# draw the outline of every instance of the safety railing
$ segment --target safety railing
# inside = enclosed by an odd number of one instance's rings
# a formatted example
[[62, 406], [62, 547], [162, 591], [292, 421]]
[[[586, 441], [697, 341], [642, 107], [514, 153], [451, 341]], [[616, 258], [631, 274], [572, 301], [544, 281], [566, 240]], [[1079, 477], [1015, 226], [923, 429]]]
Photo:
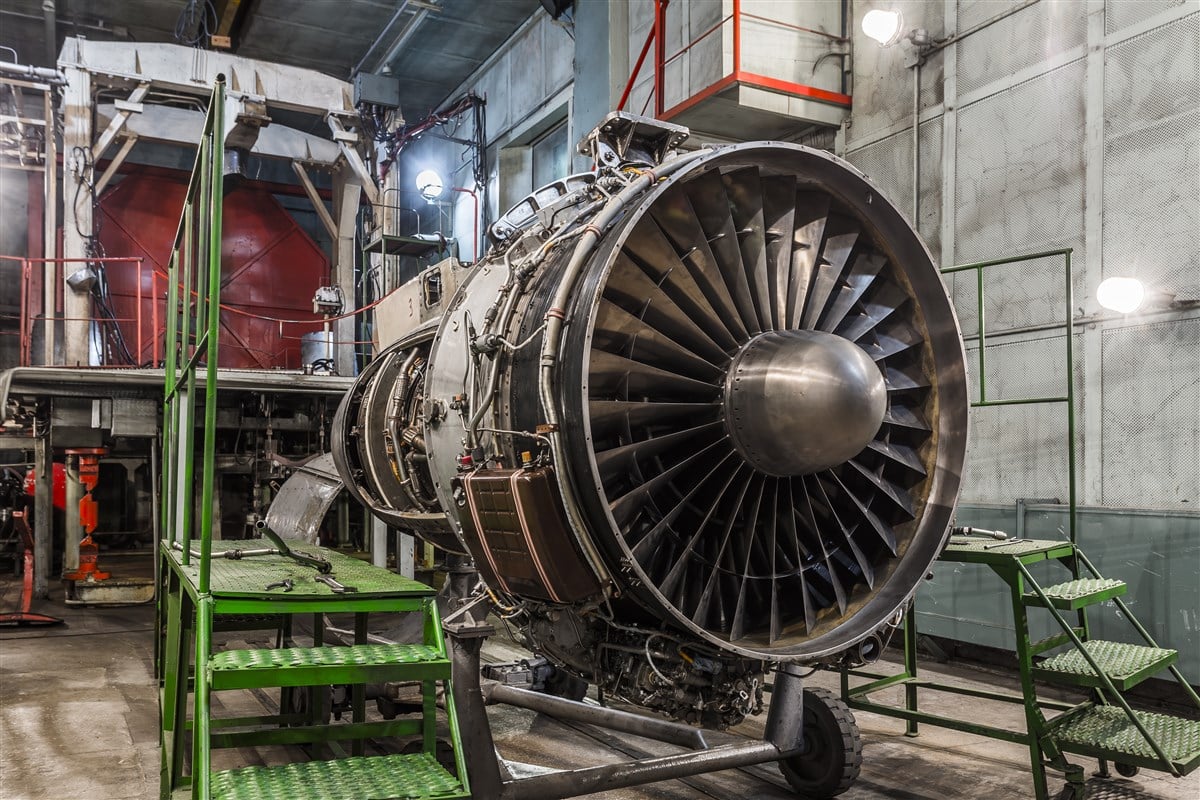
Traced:
[[[733, 0], [731, 12], [670, 55], [666, 53], [666, 31], [668, 0], [654, 0], [654, 20], [618, 104], [618, 110], [624, 110], [652, 46], [654, 50], [653, 67], [653, 85], [640, 112], [644, 115], [653, 101], [655, 118], [669, 119], [699, 102], [736, 84], [742, 84], [848, 108], [852, 102], [849, 95], [743, 69], [743, 30], [746, 19], [758, 24], [809, 36], [817, 36], [840, 44], [847, 40], [842, 36], [743, 11], [742, 0]], [[664, 88], [667, 67], [711, 36], [724, 34], [728, 26], [732, 40], [732, 68], [711, 84], [672, 106], [667, 108]]]
[[[132, 365], [144, 363], [148, 354], [154, 365], [160, 362], [161, 332], [158, 309], [160, 296], [158, 286], [163, 277], [140, 257], [54, 258], [36, 258], [0, 255], [0, 260], [19, 263], [20, 273], [20, 294], [17, 329], [19, 366], [53, 365], [52, 354], [45, 353], [35, 356], [33, 344], [38, 323], [42, 324], [44, 341], [54, 341], [46, 330], [61, 321], [87, 321], [104, 330], [116, 325], [118, 335], [124, 337], [124, 332], [130, 325], [135, 329]], [[133, 316], [117, 316], [111, 307], [111, 297], [104, 300], [109, 313], [99, 313], [80, 318], [66, 317], [61, 310], [62, 300], [59, 287], [54, 290], [58, 295], [53, 308], [47, 308], [46, 283], [58, 287], [63, 286], [64, 266], [72, 263], [95, 268], [127, 267], [137, 269]], [[112, 364], [106, 359], [101, 348], [101, 366], [128, 366], [132, 364]], [[150, 273], [150, 290], [147, 295], [143, 290], [146, 270]], [[151, 324], [149, 335], [144, 328], [147, 315]], [[152, 301], [148, 316], [145, 311], [146, 300]]]
[[[204, 393], [199, 536], [200, 541], [197, 588], [201, 596], [209, 594], [213, 512], [217, 405], [218, 351], [220, 311], [225, 78], [217, 77], [169, 262], [165, 364], [162, 476], [162, 530], [166, 539], [164, 546], [181, 549], [181, 562], [190, 566], [195, 529], [195, 440], [198, 388]], [[196, 379], [202, 363], [205, 371], [202, 384]]]
[[[1074, 343], [1073, 338], [1075, 322], [1073, 296], [1072, 248], [1063, 248], [1040, 252], [952, 266], [941, 269], [943, 276], [974, 271], [976, 278], [977, 306], [976, 334], [978, 345], [978, 400], [970, 404], [974, 408], [1046, 404], [1060, 404], [1065, 406], [1067, 430], [1066, 435], [1069, 529], [1069, 538], [1073, 545], [1077, 542], [1077, 463], [1075, 447], [1076, 420], [1074, 380]], [[987, 341], [984, 273], [987, 269], [1005, 265], [1059, 257], [1063, 259], [1065, 286], [1065, 310], [1062, 325], [1065, 330], [1065, 363], [1066, 372], [1065, 391], [1062, 395], [1009, 399], [989, 399], [987, 391]], [[1074, 577], [1079, 578], [1077, 565]]]

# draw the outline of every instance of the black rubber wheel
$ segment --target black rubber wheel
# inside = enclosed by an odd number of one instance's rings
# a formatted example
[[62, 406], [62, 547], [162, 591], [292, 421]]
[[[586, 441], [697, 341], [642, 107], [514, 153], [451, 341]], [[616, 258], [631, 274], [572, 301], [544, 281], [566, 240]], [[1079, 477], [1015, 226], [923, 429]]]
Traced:
[[1118, 774], [1126, 778], [1132, 778], [1139, 774], [1140, 769], [1138, 766], [1119, 762], [1115, 762], [1114, 766]]
[[848, 706], [832, 692], [822, 688], [810, 688], [803, 691], [803, 735], [805, 746], [805, 752], [779, 762], [780, 770], [799, 797], [817, 799], [834, 797], [848, 790], [859, 775], [862, 762], [862, 745], [858, 727]]

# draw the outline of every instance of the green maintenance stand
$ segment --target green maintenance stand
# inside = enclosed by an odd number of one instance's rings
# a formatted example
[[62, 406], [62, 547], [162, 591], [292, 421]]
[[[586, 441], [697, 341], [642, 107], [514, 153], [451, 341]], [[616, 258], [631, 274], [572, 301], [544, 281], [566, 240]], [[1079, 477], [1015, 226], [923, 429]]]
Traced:
[[[170, 262], [161, 480], [163, 539], [159, 542], [156, 665], [160, 686], [161, 800], [261, 800], [268, 798], [351, 800], [390, 798], [441, 800], [470, 797], [450, 678], [451, 669], [433, 589], [331, 550], [277, 539], [217, 542], [222, 550], [213, 552], [217, 363], [220, 311], [224, 79], [217, 78]], [[333, 750], [336, 759], [213, 771], [210, 766], [212, 749], [302, 744]], [[418, 718], [367, 721], [365, 684], [387, 681], [420, 683], [422, 701]], [[213, 718], [212, 692], [279, 688], [279, 713], [253, 717]], [[368, 616], [380, 612], [422, 614], [423, 632], [419, 644], [368, 644]], [[280, 633], [276, 649], [217, 650], [214, 631], [277, 628]], [[326, 613], [354, 613], [354, 645], [330, 647], [323, 642]], [[351, 686], [351, 720], [331, 723], [326, 714], [328, 686]], [[366, 739], [410, 737], [418, 752], [364, 757]], [[294, 615], [313, 617], [313, 646], [293, 647], [289, 639]], [[439, 715], [443, 718], [453, 756], [452, 771], [436, 759]], [[444, 711], [438, 715], [438, 683], [444, 688]], [[197, 426], [205, 432], [199, 453], [194, 446]]]
[[[1183, 777], [1200, 766], [1200, 721], [1133, 710], [1121, 693], [1167, 669], [1199, 709], [1200, 699], [1176, 667], [1178, 651], [1159, 647], [1122, 600], [1127, 584], [1101, 576], [1079, 548], [1069, 542], [1017, 540], [1007, 543], [984, 540], [953, 540], [942, 555], [941, 562], [985, 565], [1010, 588], [1022, 693], [1018, 695], [964, 688], [918, 678], [916, 621], [911, 607], [904, 623], [905, 671], [885, 676], [862, 670], [842, 670], [842, 697], [850, 707], [907, 720], [907, 734], [916, 736], [921, 722], [1029, 746], [1036, 800], [1048, 800], [1046, 767], [1063, 772], [1068, 782], [1060, 797], [1082, 800], [1085, 796], [1083, 769], [1066, 761], [1066, 753], [1099, 758], [1101, 775], [1107, 775], [1107, 761], [1113, 761], [1124, 776], [1144, 767]], [[920, 712], [917, 701], [922, 688], [1024, 705], [1027, 730], [1015, 731]], [[1131, 644], [1091, 639], [1085, 608], [1110, 602], [1116, 607], [1145, 644]], [[1074, 704], [1038, 699], [1036, 681], [1080, 688], [1088, 693], [1088, 700]], [[1062, 631], [1037, 642], [1030, 640], [1028, 618], [1031, 609], [1049, 612]], [[1054, 560], [1070, 571], [1063, 582], [1043, 588], [1029, 571], [1030, 564]], [[871, 701], [869, 695], [897, 684], [905, 687], [905, 708], [898, 708]], [[866, 684], [850, 686], [851, 676], [871, 678]], [[1062, 712], [1048, 720], [1046, 710]], [[1063, 614], [1075, 616], [1073, 625]]]

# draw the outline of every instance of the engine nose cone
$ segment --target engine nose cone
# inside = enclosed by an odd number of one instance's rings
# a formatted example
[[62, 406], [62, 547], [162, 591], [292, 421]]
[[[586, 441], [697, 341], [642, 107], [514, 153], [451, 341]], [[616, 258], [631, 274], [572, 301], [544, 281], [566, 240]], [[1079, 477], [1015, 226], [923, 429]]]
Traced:
[[733, 360], [726, 378], [725, 421], [736, 449], [752, 466], [768, 474], [783, 477], [815, 473], [844, 462], [862, 451], [880, 429], [887, 405], [886, 386], [880, 370], [865, 351], [851, 341], [829, 333], [807, 330], [765, 332], [748, 342]]

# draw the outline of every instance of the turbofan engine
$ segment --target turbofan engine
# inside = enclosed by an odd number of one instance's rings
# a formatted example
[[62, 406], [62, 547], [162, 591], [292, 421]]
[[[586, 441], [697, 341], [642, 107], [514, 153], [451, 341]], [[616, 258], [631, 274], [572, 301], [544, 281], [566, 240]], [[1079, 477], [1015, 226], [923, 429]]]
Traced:
[[968, 425], [964, 357], [957, 321], [931, 255], [905, 218], [860, 172], [828, 153], [786, 143], [762, 142], [679, 151], [688, 131], [656, 121], [614, 113], [580, 145], [598, 168], [540, 188], [493, 225], [489, 255], [469, 269], [448, 261], [416, 280], [458, 287], [439, 301], [429, 322], [410, 331], [371, 363], [344, 400], [335, 423], [335, 462], [345, 485], [383, 521], [471, 558], [504, 616], [519, 625], [532, 648], [605, 691], [690, 721], [724, 726], [760, 709], [763, 676], [773, 663], [868, 660], [877, 654], [946, 540], [959, 488]]

